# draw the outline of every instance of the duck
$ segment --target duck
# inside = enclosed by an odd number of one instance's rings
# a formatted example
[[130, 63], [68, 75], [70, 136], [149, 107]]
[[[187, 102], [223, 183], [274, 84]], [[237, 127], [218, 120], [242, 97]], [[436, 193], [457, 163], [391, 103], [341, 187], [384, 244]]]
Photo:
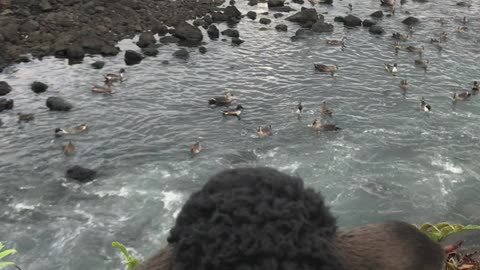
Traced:
[[444, 42], [443, 44], [440, 40], [436, 39], [433, 39], [433, 37], [430, 41], [431, 44], [435, 46], [438, 50], [442, 50], [444, 45]]
[[199, 154], [202, 150], [202, 146], [201, 146], [199, 141], [197, 140], [190, 148], [190, 153], [193, 155]]
[[407, 41], [410, 37], [410, 35], [408, 34], [404, 34], [397, 32], [396, 32], [392, 34], [392, 38], [393, 38], [399, 41]]
[[271, 125], [267, 125], [269, 126], [261, 127], [263, 126], [258, 126], [256, 130], [256, 135], [261, 138], [266, 138], [264, 137], [272, 136], [272, 129]]
[[406, 92], [409, 88], [409, 84], [407, 80], [406, 79], [402, 79], [400, 82], [400, 88], [404, 91]]
[[309, 2], [312, 6], [312, 7], [320, 2], [320, 0], [308, 0]]
[[326, 101], [323, 101], [321, 108], [321, 113], [322, 115], [326, 115], [332, 117], [333, 113], [328, 107]]
[[345, 43], [344, 43], [347, 38], [345, 37], [344, 37], [340, 40], [334, 40], [336, 39], [331, 40], [327, 39], [326, 42], [327, 45], [340, 46], [341, 46], [345, 47]]
[[106, 80], [106, 82], [104, 86], [102, 86], [94, 85], [91, 90], [92, 92], [97, 93], [111, 94], [113, 92], [112, 87], [112, 81], [108, 80]]
[[34, 114], [30, 113], [28, 114], [18, 113], [17, 115], [18, 119], [17, 122], [28, 122], [34, 120]]
[[334, 76], [334, 74], [338, 69], [338, 65], [336, 64], [331, 66], [322, 64], [314, 64], [314, 68], [318, 71], [322, 72], [331, 73], [332, 76]]
[[398, 71], [397, 67], [397, 63], [391, 64], [387, 64], [385, 63], [384, 65], [386, 70], [387, 70], [387, 72], [391, 73], [395, 76]]
[[471, 97], [471, 93], [467, 91], [465, 91], [458, 94], [456, 93], [453, 93], [452, 98], [454, 102], [457, 101], [464, 101], [470, 98]]
[[121, 68], [118, 74], [111, 73], [107, 74], [104, 75], [105, 81], [106, 83], [107, 81], [114, 82], [120, 82], [124, 80], [124, 76], [125, 70], [124, 68]]
[[382, 6], [394, 6], [396, 4], [396, 0], [380, 0]]
[[296, 114], [297, 112], [297, 114], [301, 114], [303, 111], [303, 107], [301, 101], [300, 101], [297, 106]]
[[402, 48], [400, 43], [399, 41], [395, 41], [393, 45], [393, 47], [398, 54], [398, 51]]
[[428, 104], [426, 102], [424, 98], [425, 97], [422, 97], [421, 102], [421, 111], [423, 111], [427, 112], [431, 111], [431, 106]]
[[449, 33], [444, 31], [444, 33], [443, 31], [440, 35], [441, 40], [445, 40], [444, 41], [448, 39], [449, 35]]
[[234, 116], [239, 117], [241, 114], [243, 109], [245, 109], [241, 106], [243, 105], [236, 105], [238, 106], [234, 109], [232, 109], [224, 110], [223, 113], [224, 116]]
[[58, 138], [60, 136], [67, 135], [78, 134], [88, 130], [89, 128], [87, 124], [84, 123], [77, 126], [70, 128], [56, 128], [55, 130], [55, 134]]
[[210, 105], [222, 106], [230, 104], [234, 99], [233, 93], [227, 92], [222, 96], [219, 96], [211, 98], [208, 102], [209, 102], [209, 106]]
[[417, 47], [411, 46], [406, 47], [406, 50], [410, 52], [417, 53], [423, 53], [424, 51], [424, 46], [422, 45], [421, 47]]
[[468, 28], [465, 26], [459, 26], [456, 28], [456, 32], [460, 33], [464, 33]]
[[426, 70], [428, 67], [430, 63], [428, 59], [416, 59], [414, 62], [415, 65]]
[[75, 154], [75, 148], [74, 144], [70, 141], [69, 142], [67, 145], [63, 145], [63, 151], [65, 155], [70, 156], [74, 154]]
[[473, 82], [472, 91], [476, 92], [480, 91], [480, 84], [476, 81]]
[[317, 131], [335, 131], [341, 129], [338, 127], [334, 124], [321, 124], [321, 121], [317, 119], [314, 119], [311, 128]]

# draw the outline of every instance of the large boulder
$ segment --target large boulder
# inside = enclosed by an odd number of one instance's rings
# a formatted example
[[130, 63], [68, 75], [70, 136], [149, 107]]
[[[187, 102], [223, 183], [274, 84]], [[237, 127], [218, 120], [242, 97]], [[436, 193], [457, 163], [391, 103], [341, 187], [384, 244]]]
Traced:
[[158, 55], [159, 52], [157, 48], [149, 47], [150, 48], [146, 48], [142, 49], [142, 51], [145, 56], [149, 56], [152, 57]]
[[276, 7], [270, 7], [269, 9], [273, 11], [284, 12], [288, 12], [295, 11], [295, 9], [294, 9], [289, 6], [280, 6]]
[[135, 51], [131, 50], [127, 50], [125, 53], [124, 58], [126, 65], [133, 65], [138, 64], [143, 60], [143, 56], [139, 53]]
[[293, 15], [286, 18], [285, 20], [298, 23], [302, 25], [309, 24], [313, 24], [318, 21], [324, 22], [323, 21], [323, 16], [319, 17], [315, 8], [309, 8], [309, 9], [305, 9]]
[[82, 183], [86, 183], [94, 180], [96, 176], [96, 171], [91, 169], [85, 168], [77, 165], [67, 169], [66, 175], [68, 179], [69, 178], [78, 181]]
[[238, 37], [233, 37], [231, 40], [232, 44], [237, 45], [239, 45], [243, 43], [245, 41], [243, 40]]
[[180, 41], [180, 39], [176, 37], [172, 36], [166, 36], [161, 38], [160, 37], [159, 41], [164, 44], [176, 43]]
[[381, 26], [375, 25], [371, 26], [370, 25], [369, 31], [370, 33], [378, 35], [381, 35], [385, 33], [384, 29]]
[[181, 59], [185, 59], [189, 58], [189, 53], [186, 49], [182, 48], [183, 49], [180, 49], [174, 52], [173, 55], [174, 56]]
[[271, 20], [267, 18], [262, 18], [259, 20], [260, 24], [262, 24], [266, 25], [271, 23]]
[[207, 35], [208, 35], [210, 39], [215, 39], [219, 38], [219, 34], [220, 36], [219, 30], [215, 25], [211, 24], [211, 26], [210, 24], [207, 30]]
[[353, 15], [347, 15], [347, 16], [343, 18], [343, 22], [345, 26], [353, 27], [357, 26], [361, 26], [362, 24], [362, 20], [359, 18]]
[[215, 22], [224, 22], [228, 20], [229, 18], [228, 16], [223, 13], [219, 12], [212, 12], [211, 16], [214, 23]]
[[179, 39], [191, 42], [198, 42], [202, 41], [203, 37], [201, 30], [197, 27], [193, 26], [186, 22], [182, 22], [176, 26], [174, 36], [178, 37]]
[[73, 105], [62, 98], [58, 97], [49, 97], [46, 102], [46, 105], [50, 110], [55, 111], [70, 111], [73, 107]]
[[15, 102], [11, 99], [0, 98], [0, 112], [2, 112], [4, 110], [9, 110], [13, 109], [14, 103]]
[[409, 17], [402, 21], [402, 23], [410, 26], [411, 25], [418, 24], [420, 22], [419, 19], [412, 16]]
[[224, 14], [229, 17], [234, 18], [240, 18], [242, 14], [241, 13], [235, 6], [227, 6], [224, 11]]
[[239, 37], [240, 35], [239, 36], [239, 31], [235, 29], [227, 29], [223, 31], [222, 30], [221, 34], [229, 37]]
[[71, 45], [67, 48], [66, 52], [66, 56], [68, 59], [75, 60], [80, 60], [84, 58], [85, 53], [83, 48], [81, 47], [83, 46], [75, 45]]
[[369, 15], [372, 17], [377, 18], [382, 18], [384, 15], [383, 11], [379, 10], [380, 11], [376, 11]]
[[246, 16], [252, 20], [255, 20], [257, 16], [257, 13], [253, 11], [248, 11], [250, 12], [247, 12]]
[[168, 32], [168, 27], [166, 26], [162, 23], [158, 23], [152, 28], [152, 32], [159, 35], [159, 36], [163, 36], [167, 34]]
[[271, 7], [275, 7], [284, 6], [284, 4], [285, 0], [268, 0], [268, 5], [269, 9]]
[[143, 48], [149, 47], [157, 42], [152, 32], [143, 32], [139, 37], [139, 41], [136, 43], [138, 47]]
[[11, 92], [12, 89], [10, 85], [5, 81], [0, 81], [0, 96], [3, 96]]
[[208, 51], [207, 50], [204, 46], [200, 46], [199, 48], [199, 52], [202, 54], [204, 54]]
[[288, 28], [288, 26], [284, 24], [279, 24], [275, 26], [275, 29], [278, 31], [283, 32], [287, 32]]
[[37, 81], [36, 81], [32, 83], [31, 86], [32, 91], [38, 94], [41, 93], [45, 92], [48, 88], [48, 85], [44, 83]]
[[104, 61], [96, 61], [90, 65], [95, 69], [102, 69], [104, 67], [105, 63]]
[[332, 32], [334, 31], [334, 27], [332, 24], [321, 22], [317, 22], [312, 26], [311, 30], [314, 32], [321, 32], [319, 33], [328, 32]]
[[370, 27], [376, 24], [377, 23], [373, 21], [368, 19], [365, 19], [362, 23], [363, 27]]

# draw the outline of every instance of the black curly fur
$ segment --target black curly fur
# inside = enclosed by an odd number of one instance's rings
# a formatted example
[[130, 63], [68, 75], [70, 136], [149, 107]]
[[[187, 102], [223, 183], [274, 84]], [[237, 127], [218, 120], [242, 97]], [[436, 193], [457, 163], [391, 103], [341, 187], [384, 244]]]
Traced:
[[174, 248], [170, 264], [172, 270], [325, 270], [339, 270], [343, 269], [333, 244], [337, 227], [335, 219], [326, 207], [322, 196], [311, 189], [305, 188], [301, 179], [289, 176], [270, 168], [244, 168], [224, 171], [212, 177], [200, 191], [193, 194], [183, 207], [170, 234], [168, 241]]

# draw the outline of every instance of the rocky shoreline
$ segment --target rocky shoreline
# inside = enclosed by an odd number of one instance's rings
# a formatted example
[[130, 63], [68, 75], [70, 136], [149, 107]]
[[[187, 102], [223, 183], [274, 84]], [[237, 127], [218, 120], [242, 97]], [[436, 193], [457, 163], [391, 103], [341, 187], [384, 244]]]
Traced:
[[86, 53], [108, 56], [118, 54], [119, 49], [115, 47], [116, 43], [122, 39], [129, 38], [140, 33], [150, 31], [154, 34], [165, 35], [178, 25], [189, 19], [193, 19], [218, 12], [217, 6], [222, 4], [225, 0], [179, 0], [175, 1], [165, 0], [0, 0], [0, 70], [12, 63], [29, 61], [28, 53], [37, 58], [50, 55], [72, 59], [82, 59]]

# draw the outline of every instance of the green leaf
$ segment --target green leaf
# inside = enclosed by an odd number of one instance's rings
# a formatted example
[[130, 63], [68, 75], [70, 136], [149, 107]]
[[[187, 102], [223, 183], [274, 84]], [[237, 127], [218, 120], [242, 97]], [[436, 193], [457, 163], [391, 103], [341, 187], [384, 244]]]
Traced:
[[1, 241], [0, 243], [0, 250], [2, 250], [4, 246]]
[[2, 252], [0, 252], [0, 259], [1, 259], [11, 254], [13, 254], [17, 252], [15, 249], [8, 249], [10, 250], [6, 250]]
[[0, 269], [8, 266], [13, 266], [16, 264], [12, 262], [0, 262]]
[[118, 242], [112, 242], [112, 246], [116, 248], [120, 249], [120, 250], [123, 254], [125, 257], [129, 257], [129, 253], [124, 245]]
[[116, 248], [120, 249], [123, 254], [125, 258], [125, 263], [128, 267], [128, 269], [132, 270], [137, 266], [139, 265], [139, 260], [130, 255], [128, 251], [124, 245], [118, 242], [112, 242], [112, 246]]

